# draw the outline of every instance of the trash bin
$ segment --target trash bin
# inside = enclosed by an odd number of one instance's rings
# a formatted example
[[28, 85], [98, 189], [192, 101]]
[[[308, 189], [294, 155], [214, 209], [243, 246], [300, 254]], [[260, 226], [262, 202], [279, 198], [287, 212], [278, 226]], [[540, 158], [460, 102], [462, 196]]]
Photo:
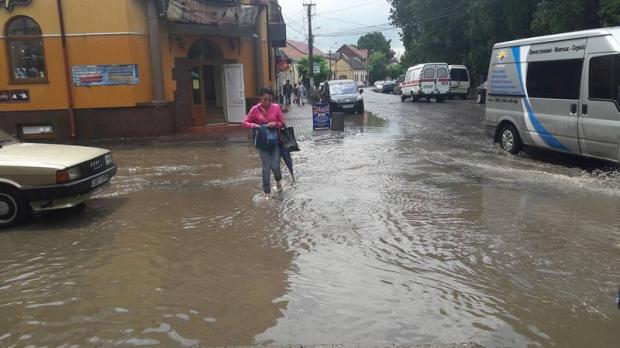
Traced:
[[332, 117], [331, 124], [331, 130], [338, 131], [344, 131], [344, 113], [340, 112], [332, 112], [331, 117]]

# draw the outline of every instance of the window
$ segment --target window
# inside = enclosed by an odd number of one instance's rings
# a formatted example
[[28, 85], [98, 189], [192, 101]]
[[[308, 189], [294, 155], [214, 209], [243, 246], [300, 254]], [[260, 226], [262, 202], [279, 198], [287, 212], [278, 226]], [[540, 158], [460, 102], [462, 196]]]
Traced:
[[469, 77], [466, 69], [451, 69], [450, 72], [450, 77], [452, 81], [458, 81], [465, 82], [469, 81]]
[[12, 19], [7, 25], [6, 30], [9, 66], [11, 79], [12, 82], [47, 82], [47, 74], [45, 64], [45, 57], [41, 30], [38, 24], [30, 18], [25, 16], [19, 16]]
[[428, 68], [424, 70], [423, 74], [423, 78], [434, 78], [435, 76], [435, 72], [434, 68]]
[[611, 55], [595, 57], [590, 60], [589, 73], [589, 98], [596, 99], [612, 100], [616, 101], [620, 100], [620, 55], [616, 54], [617, 55]]
[[437, 77], [440, 78], [447, 78], [448, 76], [448, 69], [446, 68], [437, 68]]
[[566, 99], [579, 99], [579, 95], [582, 71], [583, 59], [575, 59], [571, 60], [550, 61], [540, 62], [534, 62], [528, 63], [527, 76], [527, 88], [529, 96], [533, 98]]

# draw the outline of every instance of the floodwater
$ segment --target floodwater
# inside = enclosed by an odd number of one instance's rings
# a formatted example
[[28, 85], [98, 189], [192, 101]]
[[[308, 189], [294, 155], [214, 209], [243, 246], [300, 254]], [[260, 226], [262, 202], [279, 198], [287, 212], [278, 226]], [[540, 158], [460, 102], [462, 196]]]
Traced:
[[495, 346], [613, 347], [620, 338], [620, 313], [614, 301], [620, 285], [620, 175], [614, 165], [534, 150], [516, 157], [503, 154], [482, 134], [483, 108], [468, 100], [439, 103], [400, 103], [397, 96], [366, 93], [366, 108], [375, 114], [348, 120], [345, 134], [324, 132], [301, 142], [302, 152], [294, 154], [297, 183], [287, 180], [284, 192], [271, 200], [261, 198], [258, 158], [247, 144], [214, 144], [191, 142], [111, 145], [121, 170], [111, 186], [81, 209], [39, 216], [30, 224], [0, 233], [0, 347], [49, 346], [194, 346], [278, 344], [448, 345], [466, 343]]

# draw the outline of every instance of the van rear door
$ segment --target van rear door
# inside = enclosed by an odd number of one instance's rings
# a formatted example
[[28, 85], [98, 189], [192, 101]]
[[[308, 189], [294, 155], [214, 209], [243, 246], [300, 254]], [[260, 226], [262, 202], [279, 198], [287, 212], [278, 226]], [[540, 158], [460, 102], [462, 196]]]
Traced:
[[436, 82], [435, 67], [431, 65], [426, 65], [422, 72], [422, 76], [420, 80], [420, 87], [423, 95], [430, 95], [435, 93], [436, 87]]
[[590, 156], [615, 160], [619, 160], [618, 153], [618, 145], [620, 137], [620, 53], [605, 53], [603, 54], [588, 54], [585, 75], [582, 91], [582, 114], [579, 121], [579, 134], [582, 153]]
[[449, 69], [447, 65], [443, 66], [437, 66], [436, 71], [436, 77], [437, 75], [436, 84], [436, 94], [448, 94], [450, 89], [450, 84]]

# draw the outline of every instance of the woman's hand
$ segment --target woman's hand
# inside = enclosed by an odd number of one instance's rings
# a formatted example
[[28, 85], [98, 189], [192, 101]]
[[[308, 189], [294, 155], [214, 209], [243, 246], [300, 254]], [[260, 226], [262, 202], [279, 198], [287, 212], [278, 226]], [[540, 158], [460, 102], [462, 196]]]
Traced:
[[275, 128], [277, 125], [277, 123], [275, 122], [270, 122], [266, 125], [270, 128]]

